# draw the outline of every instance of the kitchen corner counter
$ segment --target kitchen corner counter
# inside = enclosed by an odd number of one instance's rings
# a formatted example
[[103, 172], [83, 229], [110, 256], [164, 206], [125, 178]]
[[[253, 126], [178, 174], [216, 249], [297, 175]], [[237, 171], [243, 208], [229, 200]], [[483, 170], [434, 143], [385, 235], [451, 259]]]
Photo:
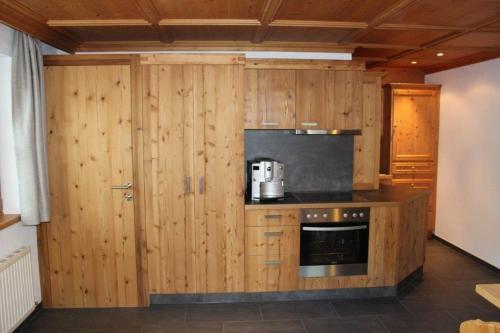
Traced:
[[419, 189], [414, 189], [392, 186], [386, 186], [382, 185], [379, 190], [356, 190], [352, 192], [353, 196], [352, 201], [344, 202], [320, 203], [281, 203], [278, 201], [274, 203], [261, 203], [257, 202], [253, 203], [245, 203], [245, 210], [264, 209], [281, 209], [304, 208], [324, 208], [347, 207], [362, 207], [369, 206], [373, 207], [384, 206], [393, 206], [402, 204], [431, 194], [431, 190]]

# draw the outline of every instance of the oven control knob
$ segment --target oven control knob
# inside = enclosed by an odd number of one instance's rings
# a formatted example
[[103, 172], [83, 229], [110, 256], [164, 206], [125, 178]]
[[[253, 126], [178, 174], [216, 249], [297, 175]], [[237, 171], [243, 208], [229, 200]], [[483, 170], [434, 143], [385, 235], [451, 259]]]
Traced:
[[353, 213], [352, 216], [353, 218], [357, 218], [358, 214], [357, 213]]
[[360, 212], [359, 215], [359, 217], [363, 218], [365, 215], [363, 212]]
[[318, 218], [318, 214], [314, 214], [313, 217], [314, 218]]
[[326, 219], [328, 216], [328, 215], [329, 214], [325, 213], [321, 216]]
[[311, 214], [306, 214], [306, 218], [309, 219], [311, 218]]
[[349, 216], [349, 214], [348, 213], [344, 213], [343, 216], [344, 218], [348, 218]]

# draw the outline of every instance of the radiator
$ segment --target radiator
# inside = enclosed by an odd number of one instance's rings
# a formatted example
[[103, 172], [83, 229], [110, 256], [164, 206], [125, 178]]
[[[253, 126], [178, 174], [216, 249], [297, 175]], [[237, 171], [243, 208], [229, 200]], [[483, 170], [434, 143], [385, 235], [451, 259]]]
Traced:
[[11, 333], [29, 316], [36, 306], [34, 298], [33, 285], [33, 280], [30, 250], [30, 247], [23, 247], [8, 256], [0, 261], [0, 333]]

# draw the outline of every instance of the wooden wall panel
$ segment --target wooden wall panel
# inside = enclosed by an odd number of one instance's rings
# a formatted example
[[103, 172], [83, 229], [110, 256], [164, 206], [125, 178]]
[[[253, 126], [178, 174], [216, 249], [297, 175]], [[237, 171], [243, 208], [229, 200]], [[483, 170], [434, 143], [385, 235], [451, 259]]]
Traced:
[[374, 72], [366, 72], [363, 74], [362, 89], [362, 107], [363, 111], [362, 128], [362, 136], [355, 136], [354, 147], [353, 189], [378, 189], [379, 185], [380, 140], [382, 128], [382, 99], [381, 74]]
[[123, 191], [112, 190], [110, 186], [132, 182], [131, 106], [129, 66], [68, 66], [64, 67], [47, 67], [45, 71], [47, 111], [49, 170], [52, 212], [51, 222], [39, 227], [43, 237], [48, 243], [42, 246], [43, 256], [47, 256], [45, 272], [50, 272], [44, 295], [50, 294], [46, 306], [59, 307], [110, 307], [138, 305], [137, 271], [133, 201], [123, 199]]

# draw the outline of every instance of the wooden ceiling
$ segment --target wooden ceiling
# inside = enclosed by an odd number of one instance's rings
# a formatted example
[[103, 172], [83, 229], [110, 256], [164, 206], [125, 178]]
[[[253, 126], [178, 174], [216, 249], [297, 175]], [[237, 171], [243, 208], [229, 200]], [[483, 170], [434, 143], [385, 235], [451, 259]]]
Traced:
[[[500, 0], [0, 0], [0, 21], [31, 34], [48, 43], [69, 52], [99, 51], [204, 50], [267, 50], [344, 51], [353, 52], [354, 57], [365, 60], [368, 67], [415, 68], [430, 72], [493, 58], [500, 57]], [[438, 58], [437, 53], [445, 54]]]

